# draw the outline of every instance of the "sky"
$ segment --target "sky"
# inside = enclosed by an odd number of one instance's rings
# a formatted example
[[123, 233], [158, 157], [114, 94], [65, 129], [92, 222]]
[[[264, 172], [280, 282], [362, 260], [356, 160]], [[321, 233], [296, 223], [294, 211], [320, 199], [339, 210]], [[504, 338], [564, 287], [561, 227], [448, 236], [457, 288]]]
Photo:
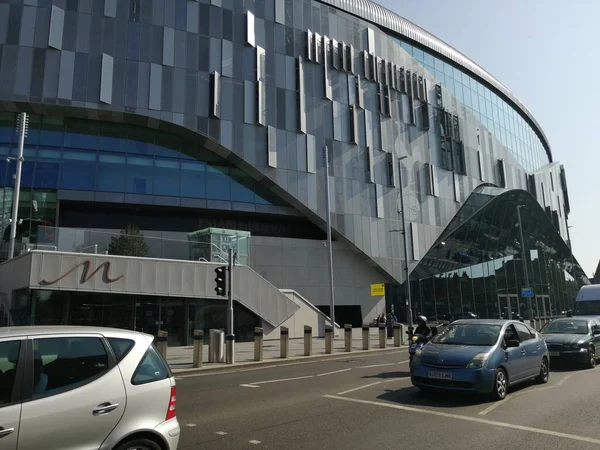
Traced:
[[600, 258], [600, 206], [597, 202], [600, 183], [600, 89], [598, 81], [600, 74], [600, 28], [597, 21], [600, 16], [600, 0], [476, 0], [374, 0], [450, 44], [489, 72], [513, 93], [531, 112], [549, 139], [554, 161], [561, 162], [565, 167], [571, 210], [569, 222], [574, 255], [590, 278], [593, 274]]

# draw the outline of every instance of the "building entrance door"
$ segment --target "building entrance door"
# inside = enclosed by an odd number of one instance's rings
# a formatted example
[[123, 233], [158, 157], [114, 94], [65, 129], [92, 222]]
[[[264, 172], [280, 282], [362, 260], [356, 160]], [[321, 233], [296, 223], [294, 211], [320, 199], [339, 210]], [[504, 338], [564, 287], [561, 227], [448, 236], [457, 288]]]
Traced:
[[498, 294], [498, 300], [499, 316], [502, 318], [511, 320], [512, 319], [518, 320], [521, 316], [520, 306], [517, 294]]
[[536, 295], [536, 305], [538, 317], [550, 317], [552, 314], [550, 301], [550, 297], [547, 295]]

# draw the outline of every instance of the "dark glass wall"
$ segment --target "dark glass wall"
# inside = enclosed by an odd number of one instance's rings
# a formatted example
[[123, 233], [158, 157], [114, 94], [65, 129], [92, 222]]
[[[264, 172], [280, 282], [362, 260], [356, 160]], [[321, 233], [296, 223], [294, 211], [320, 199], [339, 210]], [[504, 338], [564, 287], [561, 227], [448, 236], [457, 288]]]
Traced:
[[[414, 314], [421, 313], [429, 318], [442, 320], [448, 313], [455, 318], [471, 313], [483, 318], [530, 318], [528, 298], [522, 297], [522, 288], [533, 287], [534, 296], [531, 301], [532, 317], [545, 317], [563, 314], [572, 307], [577, 290], [586, 282], [585, 274], [579, 266], [571, 263], [572, 259], [569, 249], [542, 209], [531, 195], [523, 191], [506, 191], [496, 188], [484, 187], [476, 189], [459, 214], [421, 261], [411, 275], [411, 289]], [[394, 300], [396, 309], [402, 310], [400, 317], [405, 317], [404, 294], [402, 289]], [[525, 245], [523, 249], [520, 233], [518, 207], [521, 213], [521, 223]], [[475, 210], [472, 205], [481, 205]]]

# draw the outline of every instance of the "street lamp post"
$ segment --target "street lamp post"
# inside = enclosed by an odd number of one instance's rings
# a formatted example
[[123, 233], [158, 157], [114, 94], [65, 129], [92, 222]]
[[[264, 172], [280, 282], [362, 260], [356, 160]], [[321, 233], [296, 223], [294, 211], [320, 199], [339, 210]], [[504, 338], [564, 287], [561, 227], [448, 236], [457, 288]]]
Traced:
[[19, 134], [18, 149], [18, 155], [16, 169], [15, 186], [13, 196], [13, 200], [12, 217], [10, 239], [9, 252], [8, 259], [13, 259], [14, 254], [18, 216], [18, 211], [20, 190], [23, 158], [24, 146], [24, 141], [27, 133], [28, 123], [28, 114], [23, 112], [19, 114], [18, 121], [17, 130]]
[[[522, 224], [521, 214], [520, 210], [525, 205], [517, 205], [517, 213], [519, 229], [521, 243], [523, 267], [526, 287], [529, 287], [529, 280], [527, 263], [526, 250], [525, 242], [523, 233]], [[532, 302], [531, 297], [527, 297], [527, 301], [529, 313], [529, 320], [532, 321], [534, 317], [533, 315]]]
[[403, 241], [403, 246], [405, 262], [404, 272], [405, 270], [405, 289], [407, 312], [408, 325], [413, 327], [412, 301], [411, 296], [411, 291], [409, 277], [408, 249], [406, 231], [405, 212], [403, 196], [402, 173], [402, 168], [401, 161], [409, 157], [405, 155], [398, 158], [399, 187], [400, 209], [401, 230]]
[[326, 189], [326, 207], [327, 229], [328, 266], [329, 274], [330, 302], [330, 315], [332, 331], [333, 335], [336, 336], [335, 317], [334, 282], [333, 266], [332, 245], [331, 216], [330, 193], [329, 166], [329, 160], [328, 147], [324, 146], [325, 179]]

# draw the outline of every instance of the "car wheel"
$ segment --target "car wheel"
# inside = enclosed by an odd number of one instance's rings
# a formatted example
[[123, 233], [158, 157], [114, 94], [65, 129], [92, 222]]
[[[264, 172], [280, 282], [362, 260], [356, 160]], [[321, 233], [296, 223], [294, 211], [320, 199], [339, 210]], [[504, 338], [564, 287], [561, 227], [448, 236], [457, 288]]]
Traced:
[[548, 360], [544, 357], [542, 360], [540, 368], [540, 372], [537, 378], [537, 380], [540, 384], [544, 384], [548, 382], [549, 378], [549, 367]]
[[592, 346], [591, 346], [588, 351], [588, 360], [587, 364], [589, 368], [595, 368], [596, 364], [596, 359], [595, 348]]
[[508, 388], [508, 379], [505, 370], [499, 367], [496, 372], [494, 382], [493, 395], [496, 400], [502, 400], [506, 397]]
[[134, 438], [134, 439], [124, 442], [115, 448], [115, 450], [162, 450], [160, 446], [155, 442], [149, 439], [143, 438]]

